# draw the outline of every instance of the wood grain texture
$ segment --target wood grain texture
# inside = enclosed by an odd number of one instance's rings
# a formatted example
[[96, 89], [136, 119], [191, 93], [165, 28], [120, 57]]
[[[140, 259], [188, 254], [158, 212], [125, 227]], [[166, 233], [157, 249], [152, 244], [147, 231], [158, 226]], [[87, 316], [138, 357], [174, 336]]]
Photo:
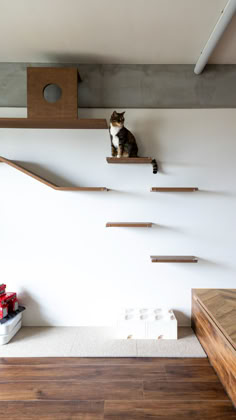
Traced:
[[129, 227], [146, 228], [150, 228], [152, 227], [152, 223], [140, 222], [107, 222], [106, 225], [106, 227]]
[[236, 352], [230, 341], [226, 337], [218, 327], [214, 321], [200, 303], [199, 300], [199, 294], [195, 295], [195, 290], [193, 290], [192, 309], [192, 324], [197, 336], [208, 356], [211, 363], [218, 375], [227, 392], [231, 398], [236, 407]]
[[109, 189], [105, 187], [57, 187], [56, 189], [60, 191], [73, 191], [90, 192], [109, 191]]
[[198, 261], [197, 257], [193, 256], [150, 256], [152, 264], [153, 263], [197, 263]]
[[198, 191], [198, 188], [196, 187], [152, 187], [150, 191], [153, 192], [191, 192]]
[[[202, 382], [195, 381], [187, 382], [167, 380], [167, 382], [161, 383], [155, 380], [144, 380], [144, 398], [154, 400], [184, 400], [188, 401], [197, 400], [228, 400], [228, 397], [221, 383], [217, 380], [214, 382]], [[202, 380], [201, 375], [198, 375], [201, 377], [198, 379]]]
[[38, 129], [107, 129], [108, 127], [107, 123], [105, 119], [80, 119], [80, 118], [72, 120], [73, 119], [57, 119], [59, 120], [52, 119], [48, 120], [42, 119], [20, 118], [0, 118], [0, 128], [15, 128]]
[[4, 163], [31, 177], [38, 181], [55, 190], [62, 191], [107, 191], [109, 190], [105, 187], [62, 187], [58, 186], [55, 184], [36, 174], [35, 173], [24, 168], [20, 165], [17, 163], [13, 161], [0, 156], [0, 162]]
[[[27, 67], [27, 110], [28, 118], [37, 119], [78, 119], [78, 71], [76, 67], [63, 67], [59, 68], [53, 67]], [[60, 99], [52, 103], [48, 102], [44, 97], [44, 91], [45, 87], [52, 84], [55, 84], [59, 86], [62, 92]]]
[[236, 419], [236, 414], [231, 404], [226, 401], [179, 401], [177, 399], [170, 401], [150, 401], [105, 401], [105, 411], [104, 420], [119, 420], [123, 419], [128, 420], [145, 420], [149, 419], [156, 420], [202, 420], [221, 420]]
[[28, 401], [12, 401], [10, 402], [1, 402], [0, 407], [0, 416], [1, 420], [73, 420], [104, 420], [104, 401]]
[[0, 358], [0, 365], [14, 366], [17, 365], [21, 366], [28, 365], [41, 365], [39, 366], [48, 365], [54, 365], [64, 367], [66, 368], [67, 365], [71, 365], [75, 366], [86, 365], [90, 366], [97, 365], [101, 366], [106, 365], [106, 366], [113, 365], [117, 366], [117, 370], [119, 366], [132, 365], [136, 365], [136, 368], [140, 364], [154, 364], [154, 366], [161, 366], [165, 368], [167, 365], [190, 366], [209, 366], [209, 362], [207, 358], [166, 358], [144, 357], [121, 357], [123, 358], [115, 357], [99, 357], [99, 359], [95, 357], [45, 357], [13, 357], [9, 358]]
[[172, 382], [176, 381], [181, 382], [192, 382], [192, 383], [201, 381], [202, 382], [218, 382], [218, 378], [214, 370], [211, 366], [191, 366], [187, 367], [183, 366], [173, 365], [171, 366], [166, 366], [165, 371], [166, 369], [167, 380]]
[[10, 401], [15, 400], [123, 400], [127, 399], [134, 400], [143, 399], [143, 381], [139, 380], [135, 381], [116, 381], [108, 379], [110, 380], [94, 381], [90, 381], [84, 380], [79, 382], [77, 381], [60, 381], [56, 380], [38, 381], [10, 382], [0, 382], [0, 401], [6, 400]]
[[194, 294], [195, 298], [199, 299], [200, 303], [214, 321], [218, 327], [221, 331], [231, 343], [236, 350], [236, 289], [194, 289]]
[[122, 158], [112, 157], [107, 157], [106, 159], [108, 163], [113, 164], [148, 164], [152, 163], [152, 158], [148, 157], [144, 157], [128, 158], [120, 157]]
[[228, 397], [209, 363], [207, 358], [187, 358], [183, 359], [175, 358], [48, 358], [8, 358], [0, 359], [0, 420], [39, 420], [69, 420], [76, 419], [80, 420], [121, 419], [127, 420], [147, 418], [169, 420], [178, 419], [219, 420], [236, 418], [236, 413]]
[[69, 380], [67, 381], [90, 380], [97, 381], [104, 380], [108, 380], [112, 378], [112, 380], [142, 380], [145, 378], [154, 378], [161, 380], [166, 380], [165, 366], [161, 365], [140, 363], [137, 366], [136, 364], [130, 365], [120, 365], [118, 369], [116, 365], [77, 365], [79, 366], [69, 365], [65, 367], [51, 364], [49, 365], [0, 365], [0, 382], [5, 380], [9, 381], [42, 380]]

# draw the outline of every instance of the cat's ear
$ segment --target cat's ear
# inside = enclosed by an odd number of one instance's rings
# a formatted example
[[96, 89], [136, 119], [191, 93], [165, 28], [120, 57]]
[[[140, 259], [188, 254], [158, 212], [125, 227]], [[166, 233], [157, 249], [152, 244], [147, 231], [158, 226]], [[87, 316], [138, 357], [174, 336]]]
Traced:
[[124, 115], [126, 111], [125, 111], [120, 114]]
[[117, 115], [117, 112], [114, 110], [112, 115]]

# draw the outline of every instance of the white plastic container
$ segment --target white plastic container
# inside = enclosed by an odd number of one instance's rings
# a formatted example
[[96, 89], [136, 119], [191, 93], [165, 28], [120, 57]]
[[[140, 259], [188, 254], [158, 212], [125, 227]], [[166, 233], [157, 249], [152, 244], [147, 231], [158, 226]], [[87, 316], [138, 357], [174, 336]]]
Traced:
[[22, 312], [21, 312], [9, 320], [2, 324], [0, 324], [0, 336], [2, 335], [6, 335], [11, 333], [11, 332], [22, 318]]
[[3, 345], [8, 343], [15, 335], [20, 329], [21, 327], [22, 321], [20, 320], [11, 331], [9, 334], [0, 335], [0, 345]]
[[174, 313], [171, 309], [167, 310], [160, 308], [148, 309], [144, 308], [134, 309], [136, 308], [131, 308], [125, 310], [121, 316], [117, 323], [117, 338], [124, 339], [130, 338], [137, 339], [177, 339], [177, 333], [178, 329], [177, 320]]

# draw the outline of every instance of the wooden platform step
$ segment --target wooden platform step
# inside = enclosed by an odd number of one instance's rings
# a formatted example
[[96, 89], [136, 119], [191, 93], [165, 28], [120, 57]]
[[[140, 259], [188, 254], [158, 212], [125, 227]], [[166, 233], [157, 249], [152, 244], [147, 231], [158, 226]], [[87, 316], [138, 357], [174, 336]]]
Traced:
[[28, 118], [0, 118], [0, 128], [15, 128], [52, 129], [108, 129], [107, 123], [105, 119], [71, 119], [67, 120], [63, 119], [49, 120], [34, 119]]
[[154, 263], [196, 263], [198, 262], [198, 258], [194, 256], [151, 256], [151, 262]]
[[153, 192], [191, 192], [198, 191], [198, 188], [196, 187], [152, 187], [150, 191]]
[[125, 227], [142, 228], [150, 228], [152, 227], [152, 223], [148, 222], [131, 222], [107, 222], [106, 225], [106, 227]]
[[122, 158], [112, 157], [107, 157], [106, 159], [108, 163], [113, 164], [151, 164], [153, 159], [150, 157], [140, 157], [132, 158], [126, 157], [128, 158], [120, 157]]

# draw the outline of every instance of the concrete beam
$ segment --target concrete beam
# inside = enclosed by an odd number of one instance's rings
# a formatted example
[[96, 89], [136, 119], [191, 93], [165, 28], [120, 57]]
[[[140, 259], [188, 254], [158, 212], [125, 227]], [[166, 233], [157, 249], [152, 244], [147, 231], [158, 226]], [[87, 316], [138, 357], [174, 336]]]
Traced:
[[208, 65], [202, 75], [196, 76], [193, 71], [194, 65], [132, 65], [82, 64], [16, 63], [0, 63], [0, 107], [26, 107], [26, 67], [31, 66], [77, 66], [82, 80], [79, 86], [79, 108], [86, 108], [212, 108], [236, 108], [236, 65]]

